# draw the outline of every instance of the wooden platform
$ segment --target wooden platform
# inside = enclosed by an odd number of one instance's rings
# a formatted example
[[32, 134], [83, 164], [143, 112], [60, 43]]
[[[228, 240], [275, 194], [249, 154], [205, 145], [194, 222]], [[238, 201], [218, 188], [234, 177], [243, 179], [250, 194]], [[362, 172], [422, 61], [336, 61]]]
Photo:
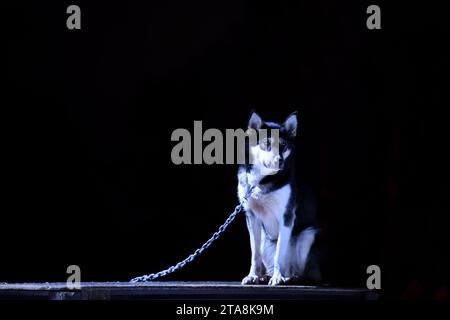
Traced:
[[366, 289], [359, 289], [303, 286], [271, 286], [263, 285], [243, 286], [237, 282], [155, 282], [141, 283], [117, 282], [83, 282], [80, 289], [69, 290], [65, 283], [20, 283], [16, 284], [0, 283], [0, 299], [25, 300], [130, 300], [153, 299], [218, 300], [228, 299], [237, 300], [252, 300], [256, 299], [273, 300], [376, 300], [378, 297], [377, 293]]

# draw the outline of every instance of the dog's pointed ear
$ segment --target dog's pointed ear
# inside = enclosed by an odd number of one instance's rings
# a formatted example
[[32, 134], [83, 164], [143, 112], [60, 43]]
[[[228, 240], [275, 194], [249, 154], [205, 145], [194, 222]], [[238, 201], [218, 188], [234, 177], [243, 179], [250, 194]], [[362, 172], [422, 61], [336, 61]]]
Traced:
[[297, 115], [297, 111], [294, 112], [288, 116], [284, 123], [284, 126], [287, 131], [291, 137], [295, 137], [297, 134], [298, 120]]
[[248, 123], [248, 129], [251, 129], [258, 130], [262, 127], [263, 121], [261, 117], [253, 110], [252, 109]]

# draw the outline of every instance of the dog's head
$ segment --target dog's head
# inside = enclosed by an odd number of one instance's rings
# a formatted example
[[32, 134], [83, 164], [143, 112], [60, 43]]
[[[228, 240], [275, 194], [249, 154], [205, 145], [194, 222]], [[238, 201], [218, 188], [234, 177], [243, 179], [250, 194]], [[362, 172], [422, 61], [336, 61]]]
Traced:
[[297, 115], [297, 111], [288, 116], [283, 123], [268, 122], [263, 120], [256, 112], [252, 112], [249, 119], [248, 126], [248, 131], [256, 135], [254, 142], [249, 145], [249, 153], [252, 164], [260, 168], [266, 175], [275, 174], [285, 169], [287, 164], [293, 156], [294, 146], [294, 141], [297, 134], [297, 128], [298, 124]]

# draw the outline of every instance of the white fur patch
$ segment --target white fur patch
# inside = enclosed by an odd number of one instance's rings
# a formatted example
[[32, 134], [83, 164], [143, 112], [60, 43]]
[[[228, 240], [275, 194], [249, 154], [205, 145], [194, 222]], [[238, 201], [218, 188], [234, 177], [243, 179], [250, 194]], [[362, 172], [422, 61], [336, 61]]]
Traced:
[[279, 161], [281, 157], [274, 147], [270, 151], [262, 150], [259, 145], [255, 146], [250, 148], [251, 156], [252, 156], [253, 164], [260, 168], [260, 170], [263, 170], [264, 175], [271, 175], [276, 174], [279, 170]]
[[310, 227], [302, 231], [298, 237], [296, 245], [293, 249], [294, 249], [293, 255], [294, 259], [294, 263], [293, 265], [294, 269], [293, 271], [295, 274], [302, 275], [304, 271], [309, 253], [312, 245], [314, 242], [317, 231], [315, 228]]
[[291, 153], [291, 149], [287, 149], [287, 150], [283, 152], [283, 158], [286, 159], [288, 158]]
[[248, 202], [248, 206], [256, 216], [257, 218], [261, 220], [270, 237], [274, 239], [278, 238], [279, 228], [279, 224], [283, 222], [283, 218], [291, 193], [291, 187], [287, 185], [277, 190], [266, 194], [258, 193], [257, 191], [256, 195], [251, 197]]

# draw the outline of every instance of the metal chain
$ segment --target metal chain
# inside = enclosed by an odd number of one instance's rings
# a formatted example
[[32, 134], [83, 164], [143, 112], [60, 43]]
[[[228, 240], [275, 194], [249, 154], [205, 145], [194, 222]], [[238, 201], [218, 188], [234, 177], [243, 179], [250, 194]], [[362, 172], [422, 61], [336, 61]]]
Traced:
[[164, 270], [146, 275], [134, 278], [130, 281], [133, 283], [140, 282], [145, 282], [157, 279], [158, 278], [163, 277], [178, 270], [182, 268], [187, 264], [191, 262], [196, 258], [214, 242], [225, 230], [228, 226], [243, 209], [245, 204], [248, 200], [252, 193], [254, 186], [251, 186], [248, 190], [246, 194], [235, 208], [234, 210], [226, 220], [212, 236], [211, 238], [207, 240], [204, 244], [193, 253], [183, 260], [176, 264]]

